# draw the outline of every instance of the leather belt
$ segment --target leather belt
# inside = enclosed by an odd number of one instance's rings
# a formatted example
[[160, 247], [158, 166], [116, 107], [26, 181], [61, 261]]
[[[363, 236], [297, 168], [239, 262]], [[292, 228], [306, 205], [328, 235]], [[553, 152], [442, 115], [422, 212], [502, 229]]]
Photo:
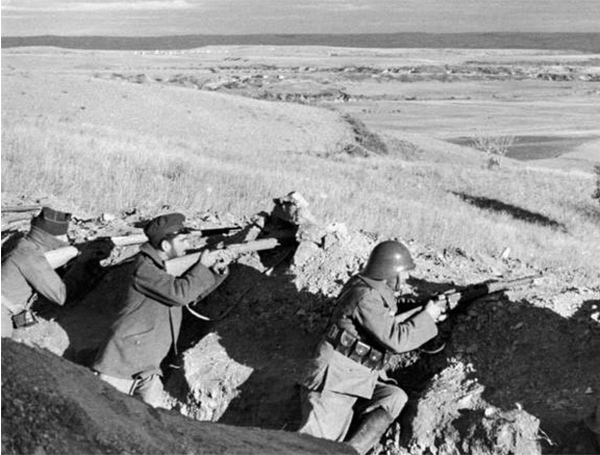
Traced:
[[358, 338], [347, 331], [335, 325], [331, 325], [328, 329], [326, 333], [325, 339], [332, 344], [335, 350], [362, 365], [366, 366], [371, 369], [380, 370], [385, 367], [390, 358], [390, 354], [386, 351], [380, 351], [365, 343]]

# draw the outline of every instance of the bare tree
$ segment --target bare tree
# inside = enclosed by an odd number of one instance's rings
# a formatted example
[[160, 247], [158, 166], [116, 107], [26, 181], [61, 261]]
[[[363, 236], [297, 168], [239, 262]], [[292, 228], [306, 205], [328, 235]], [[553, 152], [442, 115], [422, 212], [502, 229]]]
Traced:
[[478, 132], [472, 140], [474, 147], [486, 153], [487, 155], [487, 167], [491, 169], [500, 165], [502, 160], [515, 140], [514, 135], [495, 135], [483, 132]]

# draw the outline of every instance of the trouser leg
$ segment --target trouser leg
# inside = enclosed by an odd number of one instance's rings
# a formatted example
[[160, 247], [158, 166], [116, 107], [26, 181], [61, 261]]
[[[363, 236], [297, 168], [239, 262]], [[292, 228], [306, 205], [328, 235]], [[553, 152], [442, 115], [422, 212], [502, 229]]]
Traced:
[[154, 407], [168, 408], [166, 396], [161, 379], [157, 374], [143, 377], [139, 377], [134, 380], [130, 379], [117, 378], [103, 373], [98, 373], [99, 378], [106, 382], [122, 393], [135, 397]]
[[13, 336], [13, 329], [12, 314], [5, 305], [1, 305], [1, 336], [9, 338]]
[[378, 382], [370, 400], [359, 400], [356, 407], [356, 413], [359, 420], [356, 430], [346, 441], [357, 450], [361, 455], [366, 453], [378, 442], [389, 427], [399, 415], [406, 403], [408, 398], [404, 391], [394, 385]]
[[101, 373], [97, 373], [99, 378], [105, 382], [109, 384], [119, 391], [125, 394], [130, 395], [132, 394], [132, 388], [134, 384], [134, 381], [130, 379], [117, 378], [112, 376]]
[[138, 397], [148, 404], [156, 408], [162, 408], [169, 409], [162, 381], [159, 375], [154, 374], [149, 376], [136, 378], [137, 380], [133, 394], [133, 396]]
[[302, 395], [302, 407], [303, 423], [299, 431], [300, 433], [307, 434], [317, 437], [337, 441], [343, 441], [348, 431], [353, 414], [352, 408], [356, 401], [356, 397], [324, 390], [322, 392], [312, 391], [303, 388], [301, 393]]
[[356, 407], [357, 415], [363, 415], [369, 413], [380, 407], [390, 414], [394, 419], [398, 417], [408, 400], [408, 397], [404, 391], [395, 385], [381, 382], [377, 382], [372, 397], [368, 400], [359, 400]]
[[385, 410], [380, 407], [364, 416], [356, 431], [347, 442], [361, 455], [365, 455], [369, 450], [373, 448], [393, 422], [394, 418]]

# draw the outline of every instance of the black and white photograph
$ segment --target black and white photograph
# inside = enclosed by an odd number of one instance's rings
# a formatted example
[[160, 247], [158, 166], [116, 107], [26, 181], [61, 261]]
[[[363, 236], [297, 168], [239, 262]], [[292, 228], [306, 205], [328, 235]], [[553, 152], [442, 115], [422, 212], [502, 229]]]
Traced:
[[600, 2], [596, 0], [1, 0], [1, 18], [1, 360], [1, 453], [8, 455], [168, 454], [184, 455], [600, 455]]

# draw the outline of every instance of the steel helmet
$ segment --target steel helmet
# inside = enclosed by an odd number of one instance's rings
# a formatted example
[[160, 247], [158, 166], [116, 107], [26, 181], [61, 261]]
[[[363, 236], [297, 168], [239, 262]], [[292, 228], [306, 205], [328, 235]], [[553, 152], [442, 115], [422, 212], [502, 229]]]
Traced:
[[386, 241], [377, 245], [373, 250], [365, 267], [362, 272], [365, 277], [377, 280], [392, 280], [396, 278], [400, 272], [415, 269], [415, 264], [408, 249], [402, 243], [395, 241]]

